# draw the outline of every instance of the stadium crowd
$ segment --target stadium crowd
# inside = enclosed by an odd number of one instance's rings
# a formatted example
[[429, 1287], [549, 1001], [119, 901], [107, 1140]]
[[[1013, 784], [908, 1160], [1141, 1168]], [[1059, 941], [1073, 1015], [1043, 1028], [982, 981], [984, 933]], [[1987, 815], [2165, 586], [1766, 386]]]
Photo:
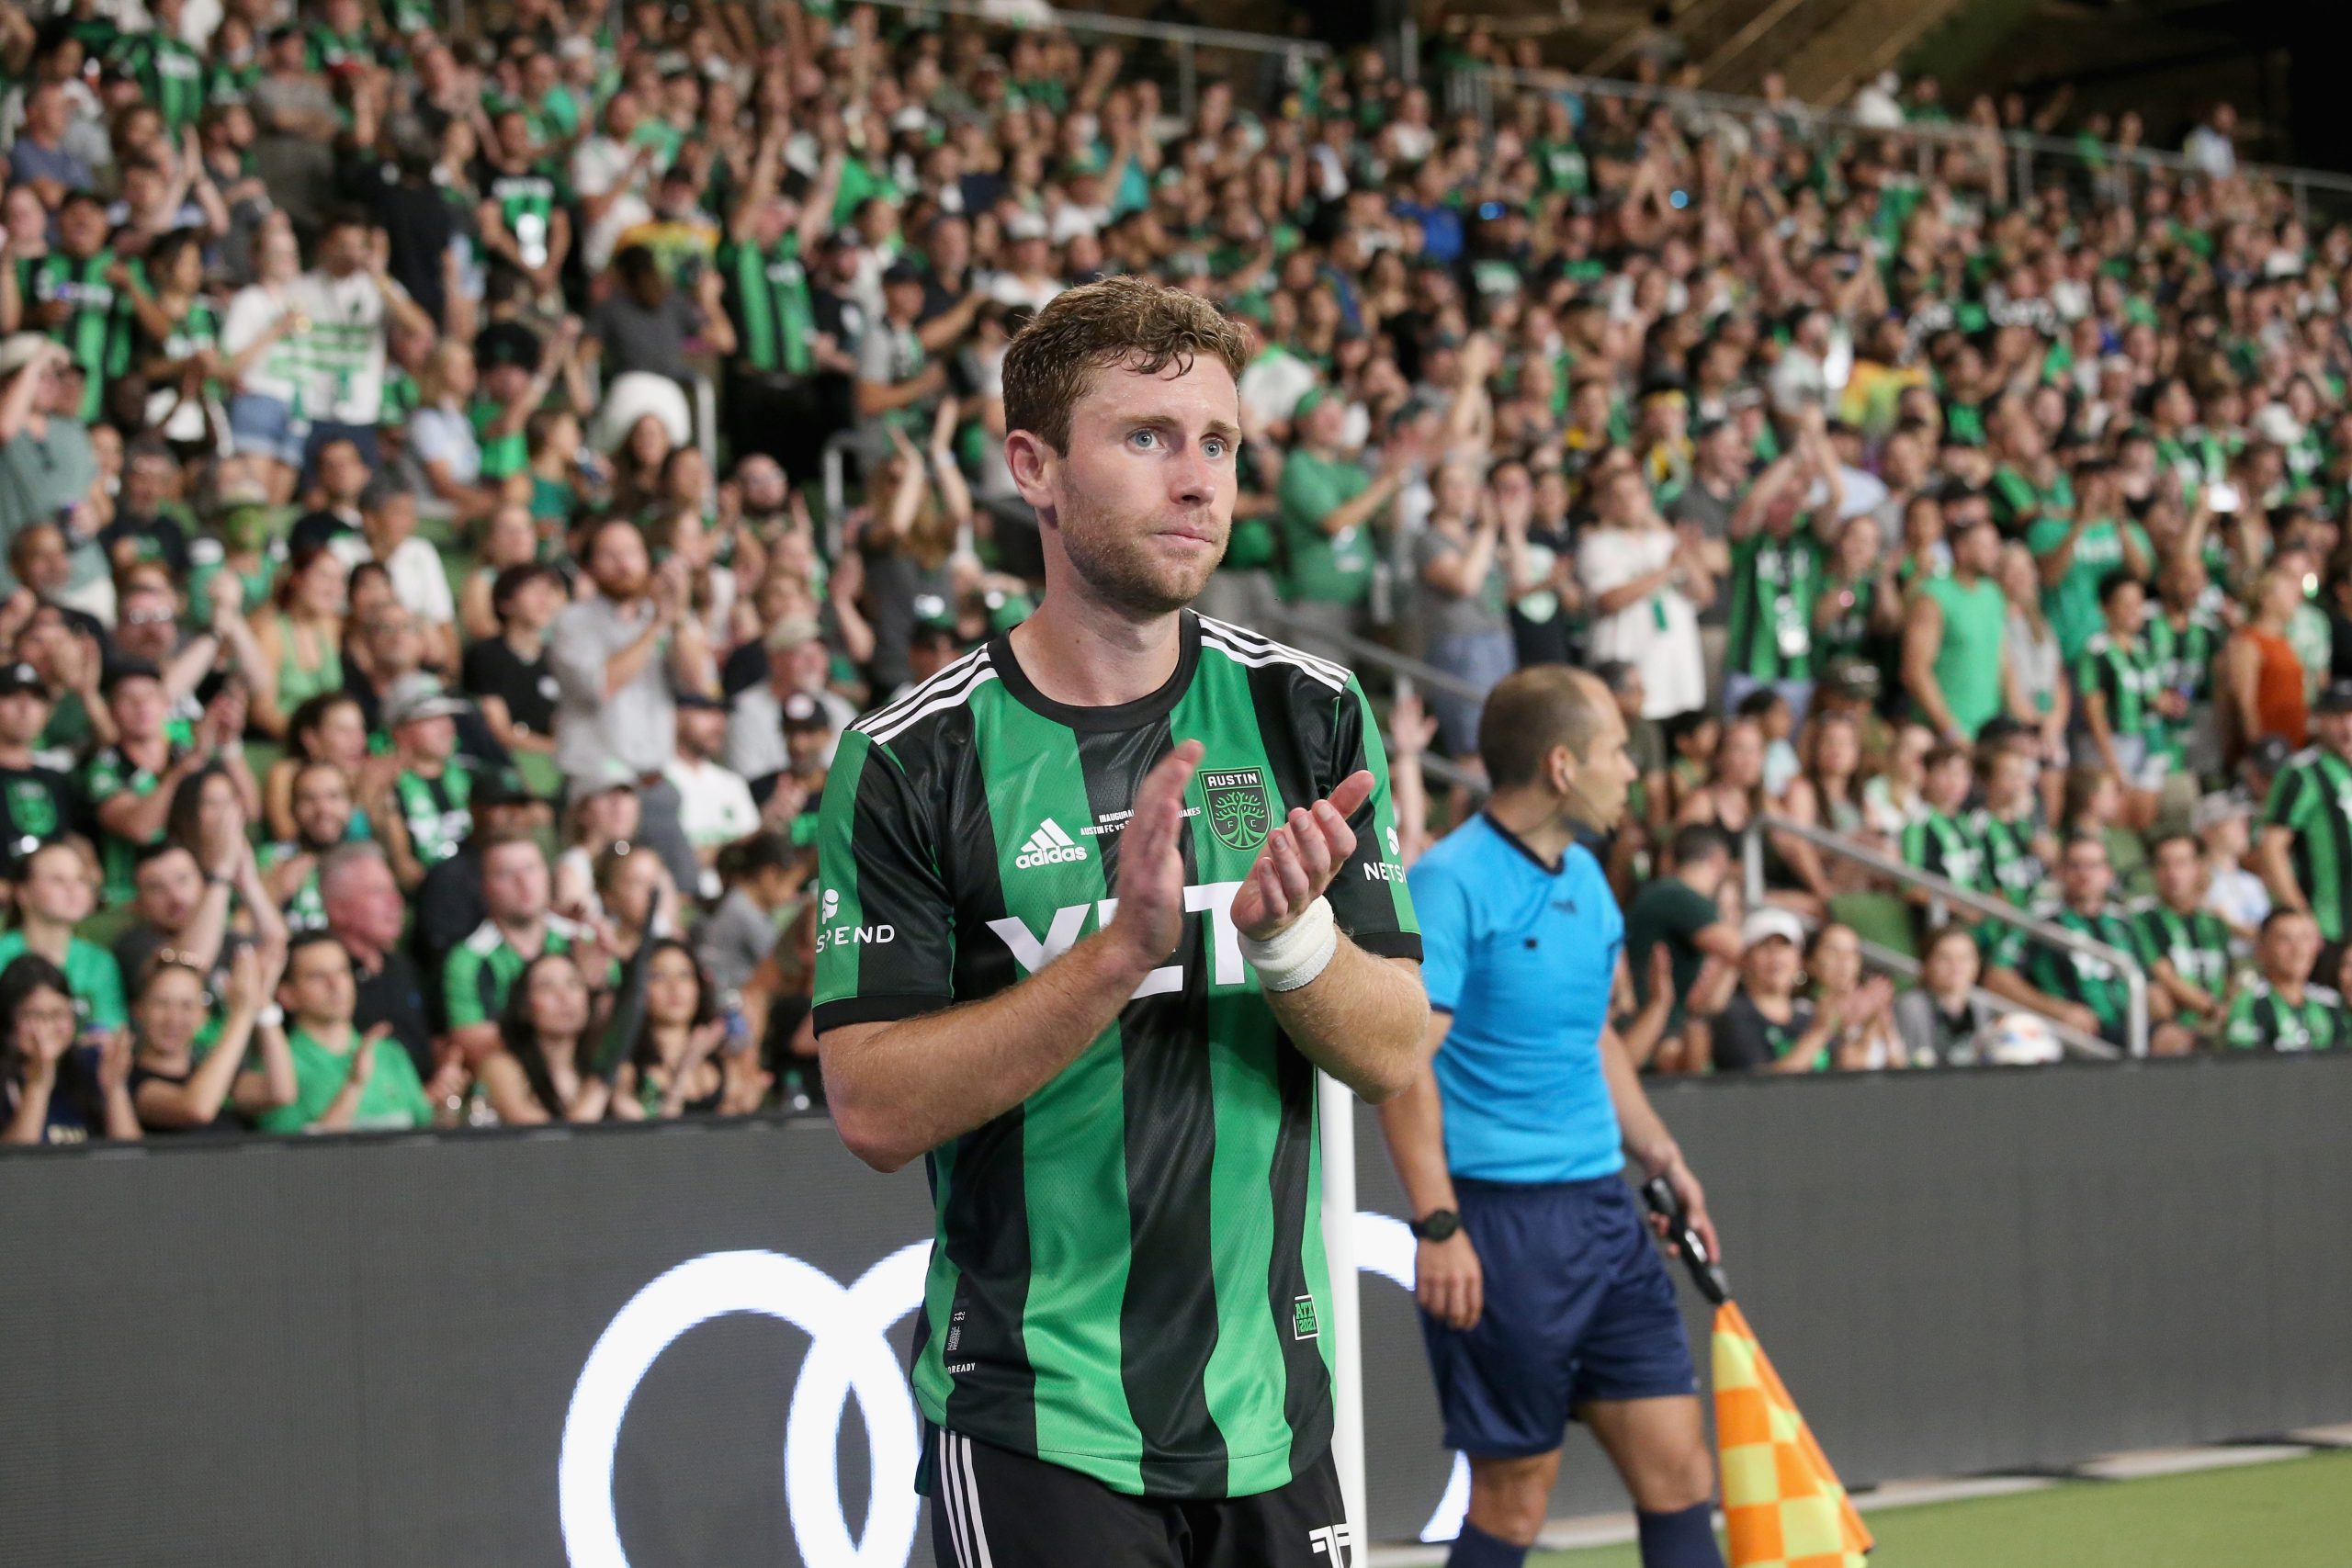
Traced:
[[[1038, 531], [1001, 457], [1004, 345], [1059, 288], [1114, 271], [1149, 272], [1218, 300], [1250, 333], [1234, 533], [1203, 611], [1351, 661], [1356, 638], [1398, 646], [1447, 676], [1386, 708], [1407, 857], [1476, 807], [1480, 697], [1522, 662], [1585, 663], [1618, 694], [1639, 771], [1634, 818], [1597, 846], [1629, 914], [1627, 1036], [1654, 1072], [1876, 1068], [1990, 1060], [2008, 1007], [2121, 1043], [2126, 989], [2115, 966], [1887, 884], [1766, 817], [1834, 832], [2136, 955], [2150, 974], [2157, 1050], [2334, 1045], [2352, 901], [2352, 414], [2344, 402], [2352, 228], [2318, 226], [2233, 159], [2226, 113], [2198, 127], [2191, 171], [2136, 167], [2084, 128], [2086, 153], [2018, 187], [1990, 103], [1952, 122], [1923, 80], [1856, 131], [1563, 86], [1498, 91], [1490, 120], [1453, 116], [1370, 50], [1202, 85], [1182, 114], [1151, 52], [852, 5], [510, 1], [460, 37], [416, 0], [77, 0], [0, 10], [0, 826], [9, 910], [0, 950], [0, 1113], [7, 1141], [716, 1114], [820, 1100], [807, 993], [826, 918], [809, 850], [829, 757], [844, 726], [1025, 615], [1041, 579]], [[1919, 953], [1916, 987], [1865, 976], [1863, 941]], [[1431, 72], [1504, 58], [1476, 28], [1432, 51]]]

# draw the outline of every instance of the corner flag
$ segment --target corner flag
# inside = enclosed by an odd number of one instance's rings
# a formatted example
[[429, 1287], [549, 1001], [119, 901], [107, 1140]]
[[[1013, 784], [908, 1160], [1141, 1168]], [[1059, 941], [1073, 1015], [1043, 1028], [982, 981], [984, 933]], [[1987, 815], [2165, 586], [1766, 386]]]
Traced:
[[1874, 1541], [1736, 1303], [1727, 1301], [1717, 1308], [1713, 1337], [1713, 1374], [1722, 1483], [1732, 1568], [1860, 1568]]
[[1716, 1305], [1712, 1355], [1720, 1473], [1732, 1568], [1862, 1568], [1874, 1541], [1740, 1311], [1730, 1298], [1728, 1283], [1665, 1180], [1655, 1178], [1642, 1189], [1650, 1208], [1666, 1221], [1668, 1235], [1702, 1293]]

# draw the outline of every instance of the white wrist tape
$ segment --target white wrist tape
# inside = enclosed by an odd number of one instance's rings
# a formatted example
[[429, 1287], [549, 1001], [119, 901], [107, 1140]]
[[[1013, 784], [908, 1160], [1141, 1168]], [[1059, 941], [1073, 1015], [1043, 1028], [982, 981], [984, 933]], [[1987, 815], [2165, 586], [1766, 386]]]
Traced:
[[1238, 939], [1242, 956], [1257, 971], [1263, 989], [1272, 992], [1292, 991], [1311, 983], [1328, 965], [1336, 951], [1338, 933], [1335, 917], [1326, 898], [1318, 897], [1291, 925], [1262, 942], [1244, 934]]

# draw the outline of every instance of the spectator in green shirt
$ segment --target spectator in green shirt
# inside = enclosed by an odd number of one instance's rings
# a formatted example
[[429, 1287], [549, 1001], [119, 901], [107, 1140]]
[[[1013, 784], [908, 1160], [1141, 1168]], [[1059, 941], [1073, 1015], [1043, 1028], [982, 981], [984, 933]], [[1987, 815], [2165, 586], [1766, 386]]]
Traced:
[[2112, 465], [2101, 460], [2082, 466], [2080, 501], [2070, 516], [2044, 511], [2024, 531], [2024, 540], [2035, 558], [2042, 586], [2045, 611], [2069, 666], [2079, 658], [2086, 642], [2102, 626], [2098, 587], [2106, 574], [2121, 567], [2143, 584], [2154, 576], [2154, 555], [2145, 531], [2135, 523], [2118, 523], [2123, 498]]
[[290, 946], [279, 991], [297, 1086], [294, 1102], [261, 1111], [256, 1122], [262, 1131], [278, 1133], [424, 1127], [433, 1123], [435, 1103], [386, 1023], [361, 1034], [353, 1023], [356, 988], [348, 954], [334, 938], [321, 931], [296, 940]]
[[2007, 601], [1994, 575], [1999, 562], [2000, 538], [1988, 518], [1961, 525], [1952, 539], [1952, 571], [1916, 584], [1909, 603], [1903, 649], [1903, 681], [1920, 716], [1949, 744], [1963, 744], [2005, 707], [2022, 721], [2030, 721], [2030, 710], [2018, 689], [2007, 649]]
[[1417, 455], [1408, 442], [1391, 441], [1374, 473], [1339, 447], [1346, 407], [1340, 399], [1318, 389], [1303, 396], [1291, 415], [1296, 445], [1285, 458], [1277, 495], [1285, 562], [1281, 583], [1291, 639], [1310, 651], [1344, 659], [1345, 653], [1327, 642], [1317, 647], [1315, 633], [1352, 635], [1368, 597], [1375, 558], [1372, 526], [1401, 488]]
[[1709, 958], [1736, 966], [1746, 950], [1737, 925], [1725, 919], [1716, 900], [1723, 885], [1735, 869], [1730, 839], [1719, 829], [1708, 824], [1690, 824], [1677, 829], [1669, 845], [1670, 873], [1651, 879], [1635, 894], [1626, 917], [1625, 954], [1639, 1000], [1647, 1004], [1653, 948], [1662, 942], [1668, 948], [1675, 1001], [1666, 1030], [1669, 1038], [1680, 1033], [1683, 1005]]
[[80, 1031], [119, 1029], [127, 1021], [122, 978], [116, 958], [105, 949], [75, 934], [75, 927], [91, 914], [96, 903], [96, 877], [85, 850], [71, 842], [54, 841], [36, 849], [17, 868], [15, 893], [17, 928], [0, 935], [0, 969], [28, 951], [57, 964], [70, 986]]

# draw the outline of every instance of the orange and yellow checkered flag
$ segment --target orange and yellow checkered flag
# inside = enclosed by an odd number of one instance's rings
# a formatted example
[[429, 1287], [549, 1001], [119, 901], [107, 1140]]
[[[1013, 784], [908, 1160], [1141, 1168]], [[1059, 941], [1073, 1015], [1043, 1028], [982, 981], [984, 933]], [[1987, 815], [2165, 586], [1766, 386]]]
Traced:
[[1729, 1538], [1731, 1568], [1860, 1568], [1874, 1541], [1736, 1303], [1726, 1301], [1717, 1308], [1713, 1337], [1713, 1368], [1723, 1497]]

